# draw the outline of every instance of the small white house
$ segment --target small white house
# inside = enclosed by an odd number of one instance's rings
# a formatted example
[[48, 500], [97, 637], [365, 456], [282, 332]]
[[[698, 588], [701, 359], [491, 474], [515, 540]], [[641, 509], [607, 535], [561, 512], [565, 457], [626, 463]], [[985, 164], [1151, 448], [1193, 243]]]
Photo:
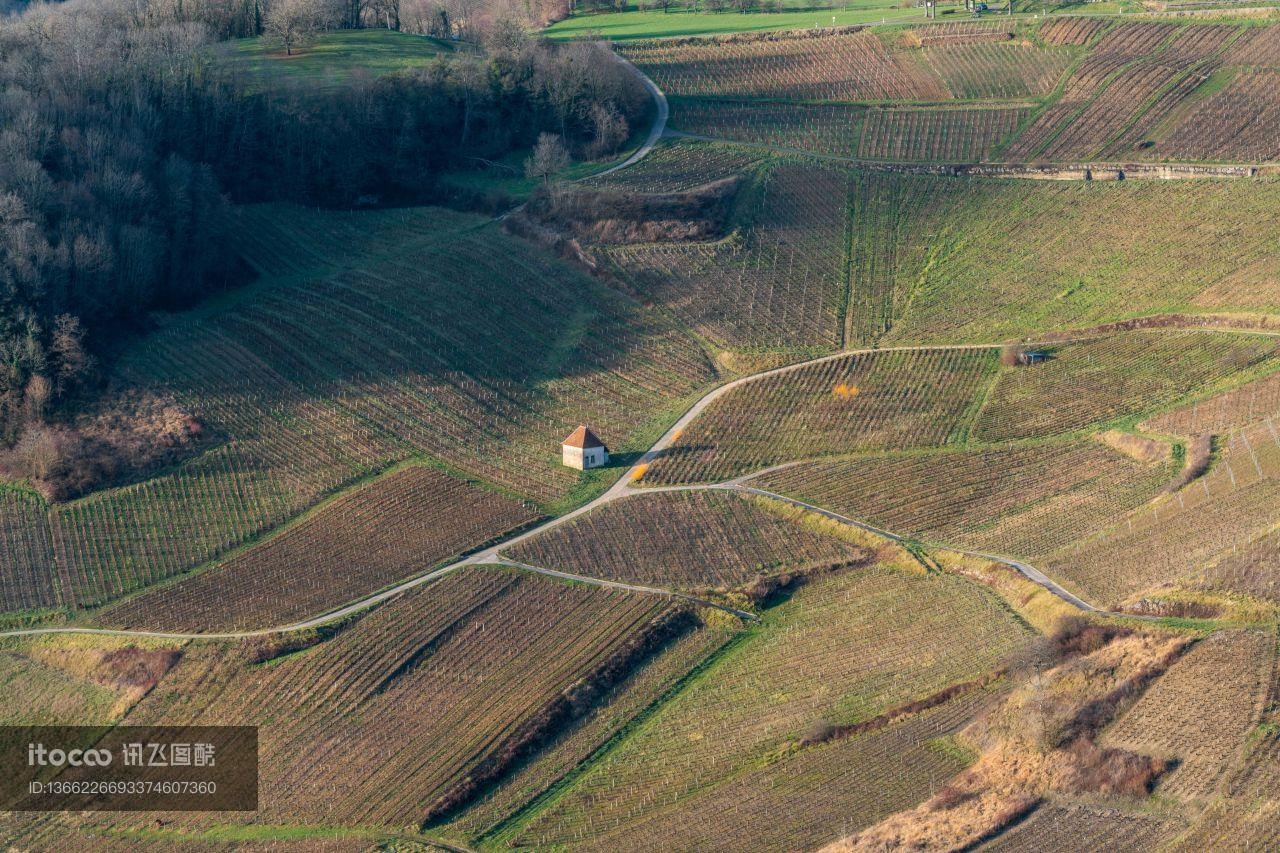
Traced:
[[609, 459], [609, 451], [602, 441], [586, 425], [580, 425], [562, 443], [562, 461], [565, 466], [580, 470], [585, 470], [606, 465]]

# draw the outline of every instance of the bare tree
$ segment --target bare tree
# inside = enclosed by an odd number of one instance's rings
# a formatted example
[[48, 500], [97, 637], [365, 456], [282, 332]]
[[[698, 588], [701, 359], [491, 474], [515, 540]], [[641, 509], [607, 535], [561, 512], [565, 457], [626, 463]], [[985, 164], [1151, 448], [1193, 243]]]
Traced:
[[93, 368], [93, 359], [88, 353], [84, 339], [84, 330], [78, 318], [68, 314], [62, 314], [56, 318], [50, 347], [52, 355], [57, 366], [57, 385], [59, 393], [69, 385], [74, 385], [84, 380]]
[[545, 95], [555, 112], [559, 123], [561, 136], [567, 135], [568, 120], [589, 84], [589, 77], [593, 73], [591, 45], [582, 41], [559, 47], [556, 51], [540, 54], [538, 71]]
[[595, 157], [613, 153], [626, 141], [630, 134], [630, 127], [625, 117], [612, 103], [606, 104], [597, 103], [592, 105], [591, 112], [595, 135], [592, 145], [592, 151]]
[[34, 479], [41, 480], [50, 477], [58, 467], [62, 458], [62, 449], [56, 435], [47, 428], [35, 428], [25, 434], [15, 449], [17, 455], [22, 461], [27, 475]]
[[52, 383], [42, 374], [37, 373], [31, 376], [27, 383], [24, 394], [24, 401], [28, 421], [38, 423], [44, 421], [53, 392]]
[[400, 13], [401, 29], [408, 32], [448, 39], [453, 36], [455, 25], [449, 5], [441, 0], [402, 0]]
[[525, 164], [525, 172], [528, 177], [538, 177], [543, 179], [545, 185], [549, 185], [550, 177], [566, 168], [570, 161], [569, 153], [560, 136], [554, 134], [542, 133]]
[[294, 49], [317, 32], [321, 25], [321, 14], [315, 0], [276, 0], [266, 14], [264, 24], [266, 33], [280, 42], [287, 55], [292, 55]]
[[384, 24], [386, 29], [399, 31], [401, 27], [401, 0], [372, 0], [369, 7], [377, 19]]

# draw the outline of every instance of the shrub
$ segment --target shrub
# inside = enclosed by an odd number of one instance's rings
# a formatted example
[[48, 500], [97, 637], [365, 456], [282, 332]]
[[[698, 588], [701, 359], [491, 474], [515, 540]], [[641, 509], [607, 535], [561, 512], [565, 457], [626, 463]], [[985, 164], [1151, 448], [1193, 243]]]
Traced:
[[1052, 644], [1059, 659], [1085, 656], [1102, 648], [1118, 637], [1130, 635], [1133, 630], [1116, 625], [1095, 623], [1083, 615], [1074, 615], [1063, 618], [1051, 638]]
[[978, 792], [971, 790], [965, 790], [953, 784], [948, 784], [939, 790], [929, 804], [930, 810], [937, 811], [949, 810], [978, 797]]
[[183, 653], [173, 649], [141, 649], [135, 646], [127, 646], [106, 652], [92, 674], [92, 679], [97, 683], [117, 689], [131, 688], [143, 692], [149, 691], [176, 663]]
[[683, 192], [654, 194], [579, 188], [544, 188], [535, 194], [524, 213], [537, 223], [581, 239], [604, 243], [645, 243], [702, 240], [721, 236], [726, 225], [733, 201], [742, 182], [741, 177], [732, 177], [708, 183]]
[[1182, 470], [1178, 476], [1169, 486], [1168, 492], [1176, 492], [1197, 479], [1207, 471], [1212, 458], [1214, 447], [1214, 437], [1209, 434], [1203, 434], [1196, 437], [1187, 448], [1186, 461]]
[[182, 408], [167, 400], [134, 395], [117, 401], [112, 409], [91, 417], [82, 418], [74, 425], [41, 424], [29, 428], [14, 448], [0, 455], [0, 473], [16, 479], [27, 479], [49, 501], [68, 500], [93, 491], [142, 478], [160, 468], [186, 458], [204, 447], [209, 438], [202, 423]]
[[1002, 365], [1006, 367], [1014, 367], [1023, 364], [1025, 360], [1025, 347], [1020, 342], [1008, 342], [1002, 347], [1000, 360]]
[[1123, 749], [1098, 747], [1090, 737], [1081, 737], [1069, 747], [1074, 777], [1065, 786], [1070, 793], [1104, 793], [1138, 798], [1146, 796], [1155, 780], [1169, 769], [1169, 763], [1162, 758], [1140, 755]]

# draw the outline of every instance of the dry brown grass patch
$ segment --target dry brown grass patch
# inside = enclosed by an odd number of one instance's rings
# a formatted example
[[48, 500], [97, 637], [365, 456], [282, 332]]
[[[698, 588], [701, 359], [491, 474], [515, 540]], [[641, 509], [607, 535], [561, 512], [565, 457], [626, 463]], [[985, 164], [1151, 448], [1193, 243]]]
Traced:
[[739, 175], [711, 182], [683, 192], [649, 194], [610, 189], [572, 188], [556, 187], [537, 191], [520, 216], [575, 239], [596, 243], [617, 244], [691, 241], [713, 239], [723, 235], [736, 195], [743, 182]]
[[179, 660], [183, 652], [174, 648], [145, 648], [129, 645], [112, 648], [99, 648], [70, 645], [38, 645], [29, 650], [29, 657], [64, 671], [77, 678], [112, 690], [120, 696], [112, 710], [112, 715], [119, 716], [150, 692]]
[[1093, 740], [1098, 731], [1188, 646], [1188, 639], [1155, 632], [1146, 633], [1080, 618], [1065, 621], [1047, 642], [1058, 663], [1043, 671], [1024, 671], [1021, 683], [999, 704], [964, 730], [962, 738], [982, 750], [978, 761], [919, 807], [893, 815], [860, 833], [831, 845], [827, 850], [955, 849], [970, 846], [990, 837], [1030, 811], [1049, 793], [1143, 796], [1167, 766], [1165, 761], [1117, 748], [1100, 748]]
[[1148, 464], [1154, 464], [1168, 460], [1172, 452], [1171, 443], [1116, 430], [1106, 430], [1095, 435], [1095, 439], [1107, 446], [1137, 461]]

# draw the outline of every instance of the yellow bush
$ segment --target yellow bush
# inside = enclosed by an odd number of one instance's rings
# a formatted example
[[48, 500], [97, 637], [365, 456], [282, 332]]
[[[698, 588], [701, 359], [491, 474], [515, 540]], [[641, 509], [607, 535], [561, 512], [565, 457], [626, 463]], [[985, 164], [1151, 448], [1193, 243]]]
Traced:
[[844, 399], [851, 399], [857, 396], [860, 390], [855, 384], [841, 382], [834, 387], [832, 392], [834, 396]]
[[649, 463], [641, 463], [634, 468], [630, 476], [631, 482], [639, 482], [645, 475], [649, 467]]

